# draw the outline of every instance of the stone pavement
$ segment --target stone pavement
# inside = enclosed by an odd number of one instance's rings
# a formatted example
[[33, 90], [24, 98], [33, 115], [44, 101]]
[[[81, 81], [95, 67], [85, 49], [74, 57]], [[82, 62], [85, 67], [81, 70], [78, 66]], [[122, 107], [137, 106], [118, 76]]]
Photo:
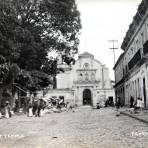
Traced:
[[128, 116], [140, 121], [148, 124], [148, 110], [144, 110], [140, 111], [141, 110], [137, 111], [135, 112], [137, 113], [133, 113], [129, 111], [129, 108], [125, 107], [124, 107], [120, 109], [120, 113], [124, 115]]
[[148, 148], [148, 125], [126, 116], [121, 115], [118, 117], [116, 116], [116, 112], [114, 108], [109, 108], [93, 109], [89, 107], [83, 107], [81, 108], [77, 108], [74, 112], [68, 111], [70, 112], [54, 113], [48, 114], [41, 117], [28, 117], [25, 115], [18, 116], [14, 116], [9, 119], [4, 119], [0, 120], [0, 148]]

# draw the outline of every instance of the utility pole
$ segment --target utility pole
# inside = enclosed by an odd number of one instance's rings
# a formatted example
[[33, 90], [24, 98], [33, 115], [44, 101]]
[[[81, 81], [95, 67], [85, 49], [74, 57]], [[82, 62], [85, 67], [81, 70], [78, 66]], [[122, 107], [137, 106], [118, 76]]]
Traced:
[[113, 50], [114, 60], [114, 66], [115, 64], [115, 49], [119, 49], [116, 47], [115, 46], [115, 42], [118, 42], [118, 40], [109, 40], [109, 42], [112, 42], [113, 46], [112, 48], [108, 48], [112, 50]]
[[104, 73], [104, 66], [102, 66], [102, 88], [104, 91], [104, 101], [106, 101], [106, 93], [105, 86]]

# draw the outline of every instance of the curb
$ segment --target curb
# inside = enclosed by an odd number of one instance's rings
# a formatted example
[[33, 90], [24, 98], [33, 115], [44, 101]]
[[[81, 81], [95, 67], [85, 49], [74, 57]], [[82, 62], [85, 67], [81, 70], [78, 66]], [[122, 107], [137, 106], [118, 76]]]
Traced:
[[126, 116], [128, 116], [137, 120], [145, 123], [148, 124], [148, 121], [145, 120], [134, 116], [127, 113], [121, 111], [120, 114], [122, 114]]

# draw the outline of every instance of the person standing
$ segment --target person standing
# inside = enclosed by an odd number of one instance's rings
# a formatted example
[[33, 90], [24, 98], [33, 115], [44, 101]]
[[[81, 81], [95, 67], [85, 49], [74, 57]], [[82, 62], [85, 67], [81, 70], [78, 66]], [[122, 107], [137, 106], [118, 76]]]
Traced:
[[117, 115], [115, 116], [119, 116], [120, 112], [119, 114], [119, 109], [121, 105], [120, 102], [120, 97], [118, 95], [116, 101], [116, 105]]
[[11, 109], [9, 101], [6, 101], [5, 108], [5, 116], [6, 118], [10, 118], [11, 116]]
[[32, 117], [33, 115], [33, 107], [31, 101], [29, 101], [27, 111], [27, 115], [28, 117]]
[[140, 97], [138, 97], [137, 100], [136, 108], [139, 109], [140, 109]]
[[38, 100], [37, 115], [39, 118], [42, 114], [43, 108], [43, 103], [44, 103], [42, 99]]
[[140, 97], [139, 106], [141, 112], [143, 108], [143, 106], [142, 97], [141, 99]]
[[37, 100], [34, 100], [33, 105], [33, 107], [32, 111], [34, 116], [37, 116], [38, 103]]
[[72, 103], [68, 102], [66, 103], [67, 113], [70, 109], [73, 113], [74, 112], [74, 108], [73, 110], [74, 106], [73, 107]]

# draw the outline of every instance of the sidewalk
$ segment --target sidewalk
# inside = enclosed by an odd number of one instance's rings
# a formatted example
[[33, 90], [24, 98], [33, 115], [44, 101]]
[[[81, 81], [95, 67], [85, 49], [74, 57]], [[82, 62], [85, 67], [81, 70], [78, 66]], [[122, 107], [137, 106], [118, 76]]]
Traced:
[[148, 124], [148, 110], [136, 111], [136, 113], [132, 113], [128, 110], [130, 109], [126, 107], [124, 107], [120, 109], [120, 113], [126, 116], [128, 116], [140, 121]]

